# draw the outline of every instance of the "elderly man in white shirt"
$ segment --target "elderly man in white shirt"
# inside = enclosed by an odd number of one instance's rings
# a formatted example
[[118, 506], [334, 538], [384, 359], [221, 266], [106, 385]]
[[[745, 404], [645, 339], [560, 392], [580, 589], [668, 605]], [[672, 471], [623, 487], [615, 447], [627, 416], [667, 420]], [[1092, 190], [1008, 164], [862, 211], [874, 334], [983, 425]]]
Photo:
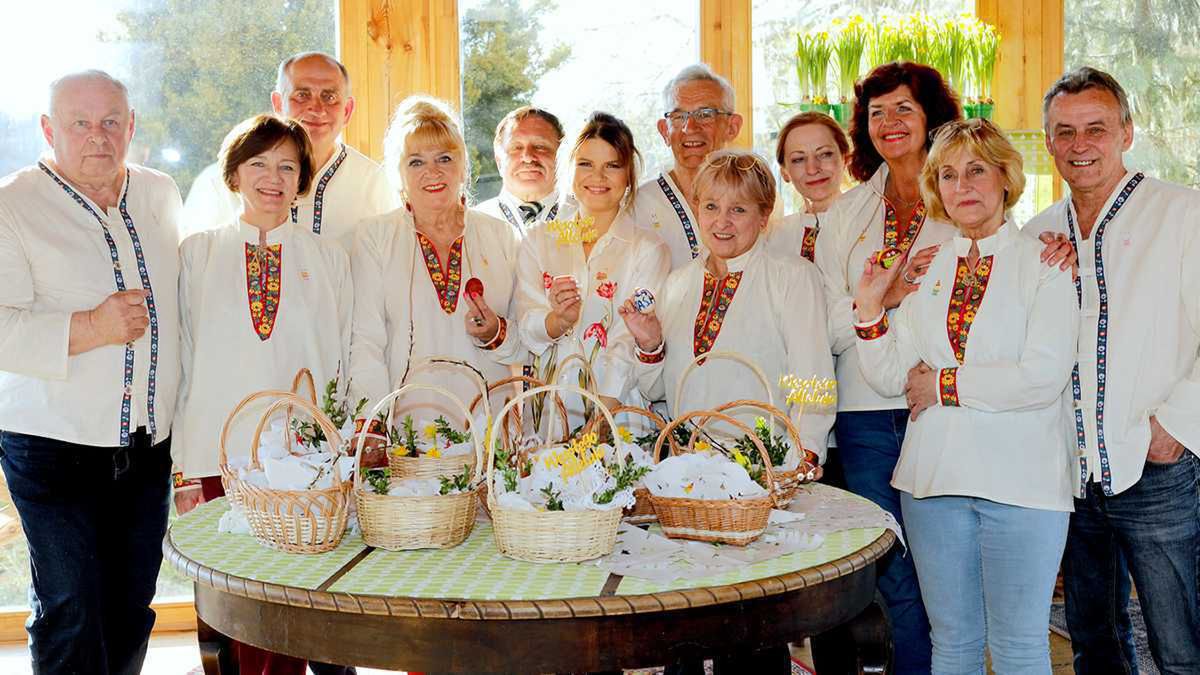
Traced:
[[550, 112], [531, 106], [522, 106], [508, 113], [497, 126], [494, 142], [495, 160], [502, 176], [503, 186], [498, 196], [480, 203], [476, 208], [489, 216], [506, 221], [522, 233], [540, 222], [554, 219], [559, 209], [556, 185], [556, 154], [564, 135], [563, 128], [558, 118]]
[[[313, 146], [315, 167], [313, 188], [292, 206], [291, 220], [316, 234], [334, 238], [349, 252], [354, 244], [352, 233], [361, 220], [390, 211], [399, 205], [398, 194], [380, 165], [339, 139], [355, 108], [349, 76], [345, 66], [329, 55], [318, 52], [306, 52], [289, 57], [280, 64], [275, 89], [271, 94], [271, 104], [275, 113], [297, 121], [304, 127]], [[241, 200], [225, 186], [218, 163], [202, 171], [189, 192], [183, 210], [181, 239], [193, 233], [223, 226], [235, 220], [241, 208]]]
[[1036, 217], [1025, 230], [1065, 232], [1079, 251], [1079, 277], [1076, 289], [1081, 309], [1077, 367], [1073, 376], [1074, 408], [1069, 430], [1076, 440], [1079, 481], [1063, 564], [1067, 615], [1077, 673], [1133, 672], [1137, 666], [1127, 608], [1131, 574], [1146, 621], [1152, 657], [1163, 673], [1200, 673], [1200, 611], [1197, 582], [1200, 553], [1200, 357], [1200, 193], [1127, 170], [1122, 159], [1134, 139], [1130, 109], [1123, 89], [1110, 75], [1086, 66], [1063, 76], [1045, 95], [1043, 105], [1047, 147], [1071, 194]]
[[684, 68], [665, 87], [663, 93], [664, 116], [656, 124], [662, 139], [671, 148], [674, 159], [673, 167], [639, 186], [635, 207], [636, 218], [639, 225], [653, 229], [667, 244], [671, 252], [672, 269], [678, 269], [701, 255], [702, 246], [695, 209], [694, 181], [701, 165], [710, 153], [721, 149], [738, 135], [743, 122], [742, 116], [735, 112], [735, 93], [729, 82], [715, 73], [705, 64], [699, 63]]
[[179, 375], [177, 294], [179, 193], [171, 177], [124, 161], [135, 127], [125, 86], [102, 71], [87, 71], [63, 77], [52, 84], [48, 112], [40, 122], [51, 151], [35, 164], [0, 180], [0, 462], [27, 538], [32, 572], [30, 646], [34, 672], [132, 673], [141, 669], [155, 615], [150, 608], [161, 559], [161, 542], [166, 531], [170, 485], [170, 435]]

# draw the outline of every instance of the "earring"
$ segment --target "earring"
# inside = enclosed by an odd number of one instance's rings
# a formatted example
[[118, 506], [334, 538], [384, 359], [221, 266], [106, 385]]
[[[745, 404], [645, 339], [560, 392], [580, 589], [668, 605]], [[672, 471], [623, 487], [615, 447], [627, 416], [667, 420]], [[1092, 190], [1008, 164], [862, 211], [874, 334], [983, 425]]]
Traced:
[[405, 207], [408, 212], [411, 213], [413, 212], [413, 209], [411, 205], [408, 201], [405, 201]]
[[465, 207], [467, 199], [465, 194], [461, 195], [460, 196], [460, 204]]

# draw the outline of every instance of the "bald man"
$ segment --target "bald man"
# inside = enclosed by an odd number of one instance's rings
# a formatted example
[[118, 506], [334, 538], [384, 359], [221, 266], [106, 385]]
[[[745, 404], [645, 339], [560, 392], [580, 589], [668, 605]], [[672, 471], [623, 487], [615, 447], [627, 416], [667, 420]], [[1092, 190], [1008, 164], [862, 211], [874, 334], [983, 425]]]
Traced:
[[[391, 187], [380, 165], [340, 140], [340, 135], [353, 114], [355, 105], [348, 73], [343, 65], [331, 56], [318, 52], [305, 52], [290, 57], [279, 64], [276, 86], [270, 97], [274, 113], [296, 120], [307, 131], [314, 150], [315, 171], [313, 188], [297, 201], [292, 211], [292, 220], [315, 233], [342, 242], [348, 251], [352, 246], [351, 232], [359, 221], [399, 207], [398, 193]], [[237, 218], [241, 208], [240, 198], [225, 187], [218, 165], [214, 164], [205, 168], [195, 181], [188, 195], [183, 214], [183, 236], [227, 224]]]
[[39, 161], [0, 180], [0, 462], [27, 539], [32, 570], [30, 648], [34, 673], [137, 673], [141, 668], [155, 614], [150, 608], [161, 559], [161, 543], [166, 531], [171, 468], [170, 435], [180, 367], [177, 304], [179, 192], [170, 176], [125, 162], [136, 119], [123, 84], [99, 70], [66, 75], [52, 85], [49, 109], [40, 122], [50, 151]]

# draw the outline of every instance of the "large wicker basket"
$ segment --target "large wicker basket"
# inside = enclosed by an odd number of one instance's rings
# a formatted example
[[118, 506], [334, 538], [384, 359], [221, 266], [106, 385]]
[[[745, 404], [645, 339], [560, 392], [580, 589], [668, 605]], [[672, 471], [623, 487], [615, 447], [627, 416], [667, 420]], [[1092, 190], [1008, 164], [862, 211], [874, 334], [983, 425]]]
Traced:
[[[633, 507], [626, 509], [624, 513], [624, 521], [633, 524], [648, 524], [656, 521], [657, 517], [649, 500], [649, 491], [643, 486], [638, 486], [634, 491], [636, 501]], [[629, 414], [647, 418], [661, 434], [666, 425], [665, 421], [658, 415], [651, 411], [642, 408], [630, 406], [620, 406], [610, 410], [614, 418], [621, 414]], [[650, 460], [656, 464], [659, 458], [657, 455], [653, 455]], [[674, 445], [673, 440], [668, 438], [668, 443]]]
[[[651, 493], [649, 498], [664, 533], [667, 537], [744, 546], [760, 536], [767, 527], [771, 509], [777, 505], [773, 492], [763, 497], [721, 500], [711, 500], [657, 496]], [[748, 433], [764, 461], [769, 483], [775, 482], [769, 459], [763, 444], [748, 427], [730, 416], [714, 411], [693, 411], [678, 417], [665, 427], [656, 444], [654, 455], [657, 456], [675, 428], [694, 418], [718, 420]]]
[[[452, 476], [461, 473], [464, 461], [470, 470], [474, 470], [476, 465], [476, 452], [466, 456], [439, 457], [435, 458], [426, 456], [413, 457], [395, 455], [389, 447], [387, 455], [389, 468], [392, 478], [436, 478]], [[467, 362], [447, 357], [427, 357], [414, 364], [414, 368], [418, 368], [425, 364], [440, 364], [457, 366], [467, 373], [483, 392], [487, 392], [487, 385], [481, 373]], [[429, 386], [414, 387], [418, 383], [410, 383], [399, 387], [397, 391], [403, 390], [406, 386], [430, 390]], [[394, 405], [388, 408], [388, 425], [391, 426], [394, 413]], [[467, 420], [466, 424], [470, 425], [470, 415], [460, 403], [459, 407]], [[451, 396], [454, 401], [459, 400], [441, 388], [431, 388], [434, 390]], [[490, 415], [490, 407], [485, 404], [485, 414]], [[385, 400], [394, 401], [394, 397], [388, 396]], [[376, 412], [368, 419], [374, 419]]]
[[[449, 392], [436, 386], [414, 383], [401, 387], [377, 403], [368, 419], [372, 419], [387, 406], [410, 390], [423, 389], [437, 392], [445, 396], [465, 414], [475, 451], [472, 461], [473, 473], [470, 490], [452, 495], [422, 496], [396, 496], [376, 494], [363, 486], [360, 463], [366, 438], [365, 428], [359, 432], [356, 446], [353, 487], [358, 519], [364, 542], [371, 546], [392, 551], [431, 548], [449, 548], [464, 542], [473, 529], [476, 513], [477, 493], [482, 467], [481, 455], [483, 430], [474, 428], [472, 419], [460, 399]], [[459, 470], [453, 473], [460, 473], [464, 464], [459, 456]], [[391, 475], [392, 482], [400, 478]]]
[[[774, 481], [768, 488], [776, 495], [780, 509], [786, 507], [791, 501], [802, 484], [815, 480], [818, 463], [817, 455], [804, 447], [797, 428], [786, 413], [769, 403], [752, 400], [738, 400], [726, 403], [716, 408], [716, 412], [731, 413], [735, 410], [743, 408], [753, 408], [763, 412], [782, 423], [794, 447], [800, 455], [800, 462], [796, 468], [786, 471], [778, 467], [774, 467]], [[695, 443], [696, 433], [691, 441]], [[703, 429], [703, 422], [698, 428]]]
[[[488, 504], [492, 519], [496, 544], [502, 554], [515, 559], [533, 562], [578, 562], [604, 556], [612, 551], [622, 513], [621, 509], [573, 511], [528, 511], [501, 506], [496, 499], [495, 452], [488, 452], [487, 459]], [[616, 428], [611, 415], [598, 396], [580, 388], [567, 385], [544, 385], [521, 393], [506, 403], [492, 425], [490, 437], [499, 438], [501, 422], [511, 409], [520, 405], [525, 399], [549, 392], [566, 392], [578, 394], [593, 401], [612, 429]]]
[[[252, 533], [263, 545], [290, 553], [322, 553], [336, 548], [345, 532], [350, 506], [350, 483], [341, 481], [337, 471], [333, 470], [333, 486], [325, 489], [303, 490], [282, 490], [260, 487], [239, 479], [229, 470], [226, 443], [231, 421], [252, 401], [266, 397], [275, 399], [263, 414], [254, 433], [250, 446], [250, 470], [262, 469], [258, 453], [262, 433], [270, 417], [279, 410], [297, 408], [307, 413], [321, 428], [328, 439], [338, 439], [338, 431], [327, 417], [312, 403], [287, 392], [266, 391], [248, 395], [231, 412], [222, 430], [219, 446], [219, 464], [223, 476], [231, 476], [230, 485], [238, 494]], [[340, 454], [340, 444], [330, 443], [336, 454]]]

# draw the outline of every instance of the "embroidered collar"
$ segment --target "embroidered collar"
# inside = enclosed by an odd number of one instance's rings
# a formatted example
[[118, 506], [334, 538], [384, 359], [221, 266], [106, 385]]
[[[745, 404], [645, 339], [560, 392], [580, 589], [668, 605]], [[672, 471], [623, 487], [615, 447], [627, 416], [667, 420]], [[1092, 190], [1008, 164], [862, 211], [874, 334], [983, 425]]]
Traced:
[[[322, 169], [314, 175], [314, 181], [311, 192], [313, 208], [312, 232], [320, 235], [322, 226], [324, 193], [330, 182], [346, 158], [348, 153], [345, 145], [339, 142], [339, 151], [335, 153]], [[293, 223], [298, 222], [298, 206], [292, 206], [291, 211], [291, 218]]]
[[695, 216], [691, 212], [690, 207], [680, 190], [671, 177], [669, 171], [660, 172], [657, 182], [660, 189], [674, 210], [690, 247], [693, 259], [699, 257], [702, 248], [695, 230], [696, 224]]
[[[1105, 218], [1107, 214], [1110, 221], [1122, 207], [1115, 204], [1119, 199], [1123, 203], [1133, 191], [1129, 186], [1132, 181], [1135, 186], [1145, 177], [1141, 172], [1127, 170], [1125, 174], [1109, 195], [1102, 209], [1098, 212], [1097, 223], [1093, 226], [1090, 237], [1083, 241], [1090, 241], [1096, 234], [1100, 220]], [[1078, 214], [1073, 201], [1072, 196], [1069, 192], [1063, 199], [1066, 205], [1068, 226], [1073, 237], [1080, 237], [1078, 230]]]
[[[978, 240], [979, 254], [981, 258], [993, 255], [1003, 250], [1013, 243], [1018, 235], [1017, 226], [1010, 220], [1006, 220], [996, 232], [985, 238]], [[973, 240], [957, 234], [953, 239], [955, 254], [959, 257], [965, 257], [969, 255]]]
[[[248, 244], [259, 245], [260, 239], [260, 229], [247, 223], [240, 216], [237, 221], [237, 227], [243, 241]], [[266, 232], [265, 238], [268, 245], [274, 244], [282, 242], [286, 234], [293, 225], [290, 221], [287, 221], [274, 228]]]
[[[743, 271], [752, 265], [766, 245], [764, 242], [765, 236], [761, 233], [753, 246], [748, 250], [739, 256], [724, 260], [729, 274]], [[707, 262], [712, 253], [706, 249], [703, 250], [700, 258], [703, 262], [702, 268], [707, 272]]]
[[[107, 212], [68, 181], [52, 162], [48, 156], [43, 156], [37, 163], [44, 173], [51, 177], [62, 190], [64, 194], [81, 206], [92, 215], [97, 226]], [[119, 196], [118, 203], [124, 200], [128, 190], [130, 171], [126, 167], [123, 172], [122, 184], [117, 193]]]

